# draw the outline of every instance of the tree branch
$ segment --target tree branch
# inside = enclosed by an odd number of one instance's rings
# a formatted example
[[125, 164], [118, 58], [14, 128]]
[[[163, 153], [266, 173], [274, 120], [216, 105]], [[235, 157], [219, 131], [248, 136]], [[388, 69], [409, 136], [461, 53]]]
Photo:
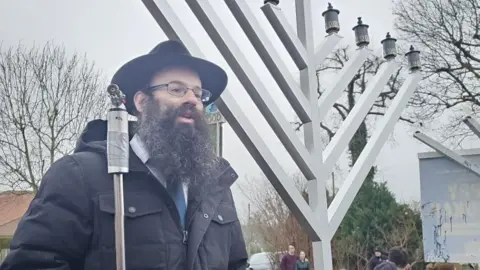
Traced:
[[7, 48], [0, 46], [0, 101], [3, 105], [0, 109], [0, 120], [3, 128], [0, 132], [0, 147], [2, 155], [0, 162], [0, 185], [7, 185], [14, 188], [37, 190], [40, 182], [47, 168], [57, 159], [62, 156], [66, 149], [71, 149], [81, 131], [88, 121], [99, 116], [105, 109], [104, 96], [98, 89], [104, 88], [100, 78], [101, 74], [84, 58], [79, 57], [78, 54], [68, 55], [63, 47], [55, 46], [52, 42], [48, 42], [42, 47], [27, 48], [21, 44], [15, 47]]

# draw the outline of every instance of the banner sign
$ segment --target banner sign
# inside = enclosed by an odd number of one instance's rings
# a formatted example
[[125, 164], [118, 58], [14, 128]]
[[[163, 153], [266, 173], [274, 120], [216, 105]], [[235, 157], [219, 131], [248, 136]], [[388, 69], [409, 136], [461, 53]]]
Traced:
[[[480, 261], [480, 178], [464, 167], [437, 153], [419, 153], [421, 197], [421, 210], [423, 235], [424, 257], [426, 262], [476, 263]], [[458, 153], [471, 162], [480, 164], [480, 149], [460, 151]]]

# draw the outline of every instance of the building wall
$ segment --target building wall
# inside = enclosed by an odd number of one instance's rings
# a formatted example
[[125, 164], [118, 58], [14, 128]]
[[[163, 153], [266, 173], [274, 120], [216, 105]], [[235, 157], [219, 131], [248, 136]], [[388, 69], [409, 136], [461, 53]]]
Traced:
[[0, 238], [2, 238], [6, 237], [7, 238], [12, 237], [16, 229], [21, 218], [17, 218], [19, 219], [14, 220], [0, 226]]
[[[7, 238], [11, 238], [13, 235], [16, 229], [21, 218], [18, 218], [18, 219], [11, 221], [0, 226], [0, 239]], [[7, 255], [9, 251], [9, 246], [6, 246], [0, 245], [0, 265]]]

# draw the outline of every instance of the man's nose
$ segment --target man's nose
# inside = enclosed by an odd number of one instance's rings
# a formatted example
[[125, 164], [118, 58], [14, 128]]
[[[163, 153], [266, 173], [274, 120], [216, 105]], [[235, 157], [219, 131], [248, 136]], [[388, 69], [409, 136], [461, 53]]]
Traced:
[[184, 97], [184, 101], [187, 103], [191, 104], [195, 106], [197, 105], [199, 101], [197, 97], [195, 95], [193, 91], [189, 89], [185, 95]]

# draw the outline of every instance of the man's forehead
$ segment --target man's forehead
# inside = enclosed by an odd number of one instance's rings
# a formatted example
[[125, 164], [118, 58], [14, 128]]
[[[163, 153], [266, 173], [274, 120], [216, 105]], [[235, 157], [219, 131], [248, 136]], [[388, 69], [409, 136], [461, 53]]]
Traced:
[[201, 82], [200, 78], [197, 73], [193, 70], [189, 68], [185, 67], [170, 67], [161, 70], [155, 73], [152, 80], [159, 80], [163, 82], [163, 83], [167, 83], [172, 81], [181, 82], [193, 86], [201, 86]]

